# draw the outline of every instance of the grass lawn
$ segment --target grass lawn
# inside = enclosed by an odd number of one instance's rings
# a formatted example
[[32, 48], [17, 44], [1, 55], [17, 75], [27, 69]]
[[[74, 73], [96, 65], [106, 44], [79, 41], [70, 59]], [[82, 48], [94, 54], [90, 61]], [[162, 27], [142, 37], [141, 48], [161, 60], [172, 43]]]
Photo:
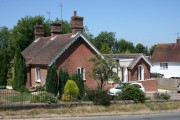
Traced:
[[5, 110], [0, 110], [0, 119], [9, 116], [13, 116], [11, 117], [18, 116], [27, 116], [31, 117], [36, 116], [48, 116], [52, 115], [65, 116], [78, 116], [97, 115], [113, 115], [118, 114], [116, 115], [127, 114], [135, 114], [146, 113], [150, 113], [158, 111], [180, 110], [180, 101], [175, 101], [173, 102], [160, 102], [135, 104], [113, 104], [109, 106], [88, 105], [78, 106], [64, 107], [66, 108], [60, 107], [55, 109], [50, 107], [48, 108], [40, 108], [24, 110], [9, 110], [3, 111]]

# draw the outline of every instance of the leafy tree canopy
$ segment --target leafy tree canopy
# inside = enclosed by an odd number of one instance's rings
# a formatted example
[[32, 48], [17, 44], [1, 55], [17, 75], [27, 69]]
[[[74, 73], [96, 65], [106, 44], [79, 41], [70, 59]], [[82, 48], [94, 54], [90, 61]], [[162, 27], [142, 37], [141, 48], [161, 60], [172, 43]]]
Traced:
[[133, 43], [128, 41], [124, 39], [122, 39], [118, 41], [117, 40], [116, 45], [117, 53], [130, 53], [134, 52], [134, 48], [135, 50]]
[[94, 38], [93, 42], [97, 49], [101, 50], [103, 44], [106, 43], [108, 44], [108, 46], [110, 49], [114, 47], [116, 41], [115, 34], [114, 32], [110, 32], [104, 31], [106, 32], [101, 32], [98, 36]]
[[136, 53], [144, 53], [145, 55], [146, 49], [143, 45], [144, 44], [138, 43], [135, 48]]
[[34, 37], [34, 27], [36, 23], [40, 25], [43, 25], [44, 27], [44, 32], [45, 36], [51, 35], [50, 34], [50, 26], [48, 22], [46, 21], [45, 23], [45, 18], [41, 16], [37, 16], [33, 17], [29, 16], [27, 16], [18, 21], [17, 26], [16, 24], [12, 30], [11, 42], [11, 46], [16, 48], [16, 46], [19, 46], [21, 50], [21, 51], [25, 49], [32, 41], [33, 43]]
[[104, 54], [111, 54], [111, 49], [109, 47], [107, 43], [103, 43], [101, 48], [100, 51]]
[[152, 46], [151, 46], [149, 50], [149, 54], [152, 55], [156, 46], [156, 44]]
[[0, 48], [7, 48], [8, 46], [8, 41], [11, 33], [9, 29], [6, 27], [4, 26], [0, 28]]
[[110, 80], [115, 74], [113, 74], [113, 68], [114, 68], [118, 65], [114, 64], [114, 63], [111, 58], [107, 58], [106, 60], [103, 59], [99, 56], [94, 56], [96, 57], [91, 57], [89, 61], [93, 63], [93, 71], [91, 75], [96, 81], [97, 79], [98, 86], [100, 89], [101, 90], [102, 90], [104, 86], [106, 81]]

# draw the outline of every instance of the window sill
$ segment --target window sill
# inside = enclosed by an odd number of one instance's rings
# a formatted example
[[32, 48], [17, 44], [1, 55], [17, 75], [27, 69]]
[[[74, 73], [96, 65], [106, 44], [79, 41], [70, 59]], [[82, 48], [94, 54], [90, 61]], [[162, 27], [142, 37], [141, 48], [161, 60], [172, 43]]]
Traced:
[[36, 83], [40, 83], [41, 82], [40, 78], [39, 80], [36, 80]]

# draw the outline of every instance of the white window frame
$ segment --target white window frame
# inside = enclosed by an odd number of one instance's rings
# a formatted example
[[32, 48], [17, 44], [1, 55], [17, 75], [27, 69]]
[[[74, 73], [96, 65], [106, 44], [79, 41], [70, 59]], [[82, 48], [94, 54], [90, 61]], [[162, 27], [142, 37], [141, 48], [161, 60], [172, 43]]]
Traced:
[[139, 65], [138, 68], [138, 79], [139, 81], [143, 81], [144, 79], [144, 67], [141, 65]]
[[168, 63], [166, 62], [161, 62], [160, 65], [160, 69], [163, 70], [167, 70], [168, 68]]
[[40, 75], [40, 68], [38, 67], [36, 68], [35, 69], [35, 78], [36, 82], [41, 82]]
[[84, 80], [86, 80], [85, 73], [85, 68], [81, 67], [78, 67], [77, 70], [77, 74], [78, 74], [83, 77], [81, 78]]

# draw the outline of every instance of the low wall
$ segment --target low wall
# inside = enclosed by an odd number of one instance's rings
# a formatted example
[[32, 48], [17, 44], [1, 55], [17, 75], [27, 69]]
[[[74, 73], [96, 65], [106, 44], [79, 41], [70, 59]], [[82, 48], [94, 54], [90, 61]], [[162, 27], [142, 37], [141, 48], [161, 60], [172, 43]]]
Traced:
[[145, 91], [146, 92], [156, 92], [158, 89], [158, 81], [156, 80], [143, 80], [145, 81], [140, 81], [138, 82], [142, 83], [143, 87], [144, 85]]
[[180, 82], [180, 79], [169, 79], [165, 78], [161, 78], [159, 79], [158, 80], [158, 85], [161, 89], [161, 87], [164, 88], [162, 87], [169, 88], [176, 88]]

